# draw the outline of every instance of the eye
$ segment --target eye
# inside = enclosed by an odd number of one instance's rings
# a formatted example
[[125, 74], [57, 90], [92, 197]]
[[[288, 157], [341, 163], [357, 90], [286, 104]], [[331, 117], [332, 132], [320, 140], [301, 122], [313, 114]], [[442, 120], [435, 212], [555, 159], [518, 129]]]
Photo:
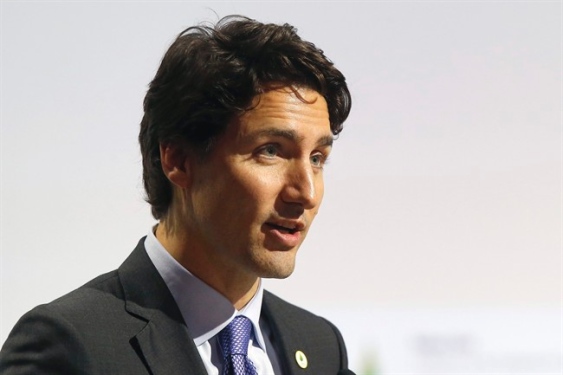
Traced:
[[311, 163], [314, 167], [322, 168], [325, 163], [326, 163], [326, 159], [327, 159], [325, 155], [318, 153], [320, 154], [315, 154], [310, 157]]
[[273, 144], [269, 144], [264, 146], [259, 150], [258, 154], [262, 155], [266, 157], [271, 158], [278, 156], [279, 152], [279, 148], [275, 145]]

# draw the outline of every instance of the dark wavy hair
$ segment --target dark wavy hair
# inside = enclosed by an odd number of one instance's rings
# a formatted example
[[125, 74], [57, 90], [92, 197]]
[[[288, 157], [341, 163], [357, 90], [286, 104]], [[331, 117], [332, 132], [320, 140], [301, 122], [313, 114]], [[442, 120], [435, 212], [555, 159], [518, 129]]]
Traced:
[[311, 43], [301, 39], [291, 25], [264, 24], [248, 18], [239, 16], [229, 16], [222, 19], [214, 26], [197, 26], [188, 28], [179, 34], [166, 53], [144, 99], [144, 114], [141, 124], [139, 139], [143, 162], [143, 179], [148, 201], [152, 207], [152, 215], [160, 220], [167, 212], [172, 201], [172, 186], [162, 171], [159, 144], [179, 142], [203, 156], [211, 149], [214, 139], [224, 131], [231, 119], [249, 109], [253, 98], [264, 91], [271, 85], [309, 88], [316, 91], [324, 97], [328, 105], [331, 130], [334, 135], [340, 134], [351, 107], [351, 98], [343, 75], [323, 53]]

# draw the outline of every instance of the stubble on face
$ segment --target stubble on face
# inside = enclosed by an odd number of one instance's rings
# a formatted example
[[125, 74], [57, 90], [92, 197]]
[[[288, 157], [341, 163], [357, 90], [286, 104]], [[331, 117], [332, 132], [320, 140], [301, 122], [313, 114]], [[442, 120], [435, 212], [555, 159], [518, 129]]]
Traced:
[[186, 268], [219, 291], [238, 282], [255, 285], [258, 278], [287, 278], [295, 269], [295, 256], [308, 231], [321, 203], [324, 190], [322, 172], [323, 165], [330, 152], [332, 141], [326, 101], [315, 91], [304, 89], [295, 90], [284, 88], [267, 91], [255, 98], [255, 106], [233, 121], [215, 143], [212, 152], [203, 160], [187, 160], [185, 168], [190, 170], [192, 182], [185, 192], [188, 203], [187, 213], [184, 217], [184, 242], [175, 256]]

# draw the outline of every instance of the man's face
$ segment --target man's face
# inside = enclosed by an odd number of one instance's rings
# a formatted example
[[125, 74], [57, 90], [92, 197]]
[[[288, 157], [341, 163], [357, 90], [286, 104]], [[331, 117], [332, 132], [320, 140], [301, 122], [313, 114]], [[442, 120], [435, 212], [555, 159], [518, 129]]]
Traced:
[[213, 146], [213, 151], [203, 160], [189, 163], [192, 182], [188, 194], [191, 228], [188, 239], [193, 246], [198, 246], [215, 270], [222, 273], [241, 272], [248, 276], [284, 278], [290, 275], [294, 268], [296, 252], [303, 241], [318, 211], [323, 195], [323, 165], [330, 152], [333, 138], [330, 127], [326, 100], [315, 91], [304, 89], [297, 90], [306, 101], [299, 99], [289, 88], [268, 91], [255, 98], [255, 107], [233, 121]]

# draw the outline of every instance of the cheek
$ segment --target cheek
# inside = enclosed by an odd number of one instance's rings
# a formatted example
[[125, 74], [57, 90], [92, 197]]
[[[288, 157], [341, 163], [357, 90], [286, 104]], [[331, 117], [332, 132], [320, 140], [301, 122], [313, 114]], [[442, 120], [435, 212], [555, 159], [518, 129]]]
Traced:
[[253, 169], [246, 170], [235, 176], [235, 180], [232, 181], [243, 193], [247, 195], [248, 199], [254, 201], [256, 205], [261, 205], [272, 202], [279, 194], [283, 186], [283, 174], [274, 169], [260, 168], [251, 168]]

